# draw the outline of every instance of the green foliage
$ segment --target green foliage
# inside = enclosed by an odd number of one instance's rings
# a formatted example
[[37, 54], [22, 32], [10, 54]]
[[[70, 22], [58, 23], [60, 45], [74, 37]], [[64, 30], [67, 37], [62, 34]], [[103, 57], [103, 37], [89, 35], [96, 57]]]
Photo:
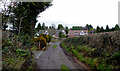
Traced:
[[41, 29], [42, 30], [46, 29], [45, 28], [45, 23], [43, 23]]
[[27, 33], [31, 36], [34, 34], [33, 31], [35, 28], [35, 23], [37, 22], [36, 18], [38, 15], [40, 13], [44, 11], [50, 6], [52, 5], [51, 2], [18, 2], [12, 6], [11, 5], [11, 9], [10, 10], [15, 14], [11, 16], [16, 17], [12, 19], [15, 20], [15, 24], [14, 22], [15, 27], [17, 27], [18, 31], [17, 29], [17, 33], [19, 30], [20, 33], [23, 32], [26, 34]]
[[8, 39], [3, 39], [3, 44], [2, 49], [3, 47], [2, 51], [3, 55], [2, 60], [3, 58], [3, 68], [8, 69], [6, 68], [11, 69], [9, 68], [14, 69], [20, 69], [24, 62], [29, 60], [32, 56], [30, 50], [31, 42], [32, 42], [30, 37], [26, 34], [27, 35], [21, 36], [22, 35], [11, 37]]
[[70, 69], [65, 65], [61, 65], [61, 71], [70, 71]]
[[57, 47], [56, 43], [52, 48], [56, 48]]
[[40, 29], [41, 31], [41, 27], [42, 29], [40, 22], [37, 27], [38, 32]]
[[117, 60], [119, 60], [120, 56], [120, 52], [117, 52], [113, 54], [111, 58]]
[[69, 31], [68, 27], [65, 27], [65, 31], [67, 35]]
[[96, 31], [98, 34], [100, 31], [100, 27], [98, 25]]
[[97, 33], [104, 32], [109, 32], [113, 31], [120, 30], [118, 23], [117, 25], [116, 23], [115, 27], [112, 27], [111, 30], [107, 24], [106, 27], [105, 31], [103, 27], [100, 28], [99, 26], [97, 26], [96, 31]]
[[70, 29], [73, 30], [82, 30], [87, 29], [81, 26], [74, 26]]
[[20, 57], [12, 58], [6, 58], [6, 61], [1, 62], [3, 63], [2, 66], [3, 69], [20, 69], [24, 63], [25, 61], [25, 59], [19, 56]]
[[64, 28], [62, 24], [59, 24], [58, 26], [58, 30], [61, 29], [63, 29]]
[[59, 37], [62, 38], [63, 33], [61, 32], [59, 32]]
[[65, 48], [66, 50], [67, 51], [73, 53], [73, 55], [77, 57], [80, 61], [84, 62], [91, 66], [91, 67], [96, 69], [100, 69], [100, 71], [103, 71], [105, 69], [108, 71], [111, 69], [119, 69], [120, 67], [120, 61], [119, 63], [120, 59], [119, 60], [120, 56], [120, 52], [117, 47], [119, 47], [119, 44], [116, 44], [115, 46], [114, 42], [119, 43], [118, 37], [120, 34], [116, 33], [112, 32], [114, 33], [106, 34], [97, 34], [85, 36], [76, 37], [68, 38], [61, 42], [61, 46]]
[[18, 56], [22, 56], [28, 58], [26, 57], [30, 57], [30, 53], [29, 50], [17, 49], [16, 50]]
[[88, 24], [85, 26], [88, 30], [93, 28], [94, 27], [90, 24], [89, 26]]
[[104, 28], [102, 26], [100, 29], [100, 32], [104, 32]]
[[115, 30], [120, 30], [120, 29], [118, 24], [115, 25]]
[[59, 37], [62, 38], [66, 38], [66, 35], [63, 34], [63, 32], [59, 32]]
[[40, 49], [38, 47], [40, 46], [33, 45], [31, 49], [33, 50], [31, 51], [35, 51]]
[[50, 43], [52, 38], [51, 35], [48, 35], [49, 38], [48, 43]]
[[81, 55], [80, 54], [77, 56], [80, 61], [85, 62], [85, 58]]
[[47, 42], [45, 38], [42, 36], [40, 38], [40, 45], [43, 49], [46, 45], [47, 47]]
[[41, 34], [41, 36], [42, 36], [47, 40], [45, 41], [49, 42], [49, 37], [45, 34]]
[[[3, 30], [5, 31], [8, 26], [9, 25], [3, 24]], [[2, 17], [2, 19], [3, 19], [3, 18]]]
[[105, 32], [109, 32], [110, 30], [108, 25], [107, 24]]

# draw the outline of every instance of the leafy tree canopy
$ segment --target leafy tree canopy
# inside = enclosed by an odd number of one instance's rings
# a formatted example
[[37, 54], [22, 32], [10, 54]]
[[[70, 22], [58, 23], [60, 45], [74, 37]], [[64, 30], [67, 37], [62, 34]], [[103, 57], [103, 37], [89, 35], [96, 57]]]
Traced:
[[70, 29], [73, 30], [84, 30], [85, 28], [81, 26], [74, 26]]
[[61, 29], [63, 29], [64, 28], [62, 24], [59, 24], [58, 26], [58, 30]]
[[69, 31], [68, 27], [65, 27], [65, 31], [67, 35]]
[[10, 7], [11, 9], [10, 10], [14, 13], [13, 17], [14, 15], [14, 20], [16, 20], [15, 26], [16, 26], [18, 30], [17, 31], [21, 30], [20, 31], [20, 32], [24, 32], [26, 34], [27, 32], [30, 36], [30, 31], [32, 34], [32, 32], [35, 28], [35, 23], [37, 22], [36, 17], [37, 19], [38, 14], [46, 10], [48, 7], [52, 5], [51, 2], [17, 2], [13, 5], [15, 6]]
[[109, 32], [110, 30], [108, 25], [106, 25], [106, 29], [105, 32]]
[[115, 30], [119, 30], [120, 29], [118, 24], [115, 25]]

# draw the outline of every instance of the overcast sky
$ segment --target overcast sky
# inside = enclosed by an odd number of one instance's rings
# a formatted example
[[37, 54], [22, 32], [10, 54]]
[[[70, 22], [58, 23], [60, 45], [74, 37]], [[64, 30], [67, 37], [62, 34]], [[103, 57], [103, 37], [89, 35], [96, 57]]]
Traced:
[[103, 26], [105, 29], [106, 25], [109, 25], [110, 28], [115, 26], [115, 24], [118, 24], [118, 3], [120, 0], [53, 0], [52, 4], [53, 4], [52, 6], [45, 11], [40, 14], [41, 17], [39, 18], [37, 18], [39, 24], [39, 22], [41, 23], [45, 22], [46, 25], [49, 26], [52, 24], [56, 24], [56, 28], [58, 24], [63, 24], [64, 26], [68, 26], [69, 28], [73, 26], [86, 26], [84, 25], [89, 24], [93, 25], [94, 28], [96, 28], [96, 26]]

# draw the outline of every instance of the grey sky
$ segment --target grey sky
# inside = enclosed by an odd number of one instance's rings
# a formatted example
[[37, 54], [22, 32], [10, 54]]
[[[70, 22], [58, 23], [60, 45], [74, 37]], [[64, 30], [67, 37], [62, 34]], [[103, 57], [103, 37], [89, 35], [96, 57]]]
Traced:
[[41, 17], [39, 18], [37, 18], [39, 24], [39, 22], [41, 23], [45, 22], [46, 25], [49, 26], [52, 24], [56, 24], [56, 26], [59, 24], [64, 24], [62, 25], [70, 27], [75, 26], [85, 26], [87, 24], [92, 24], [95, 29], [97, 25], [99, 26], [103, 26], [105, 29], [106, 25], [109, 25], [110, 28], [115, 26], [115, 24], [118, 24], [118, 1], [120, 1], [120, 0], [53, 0], [53, 6], [52, 6], [45, 11], [40, 14]]

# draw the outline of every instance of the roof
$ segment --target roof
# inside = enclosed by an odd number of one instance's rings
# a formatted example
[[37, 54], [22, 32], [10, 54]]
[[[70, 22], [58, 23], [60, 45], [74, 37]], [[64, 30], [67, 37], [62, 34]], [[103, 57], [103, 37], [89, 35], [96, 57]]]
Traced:
[[42, 34], [46, 31], [44, 30], [39, 30], [39, 34], [41, 34], [42, 32]]

